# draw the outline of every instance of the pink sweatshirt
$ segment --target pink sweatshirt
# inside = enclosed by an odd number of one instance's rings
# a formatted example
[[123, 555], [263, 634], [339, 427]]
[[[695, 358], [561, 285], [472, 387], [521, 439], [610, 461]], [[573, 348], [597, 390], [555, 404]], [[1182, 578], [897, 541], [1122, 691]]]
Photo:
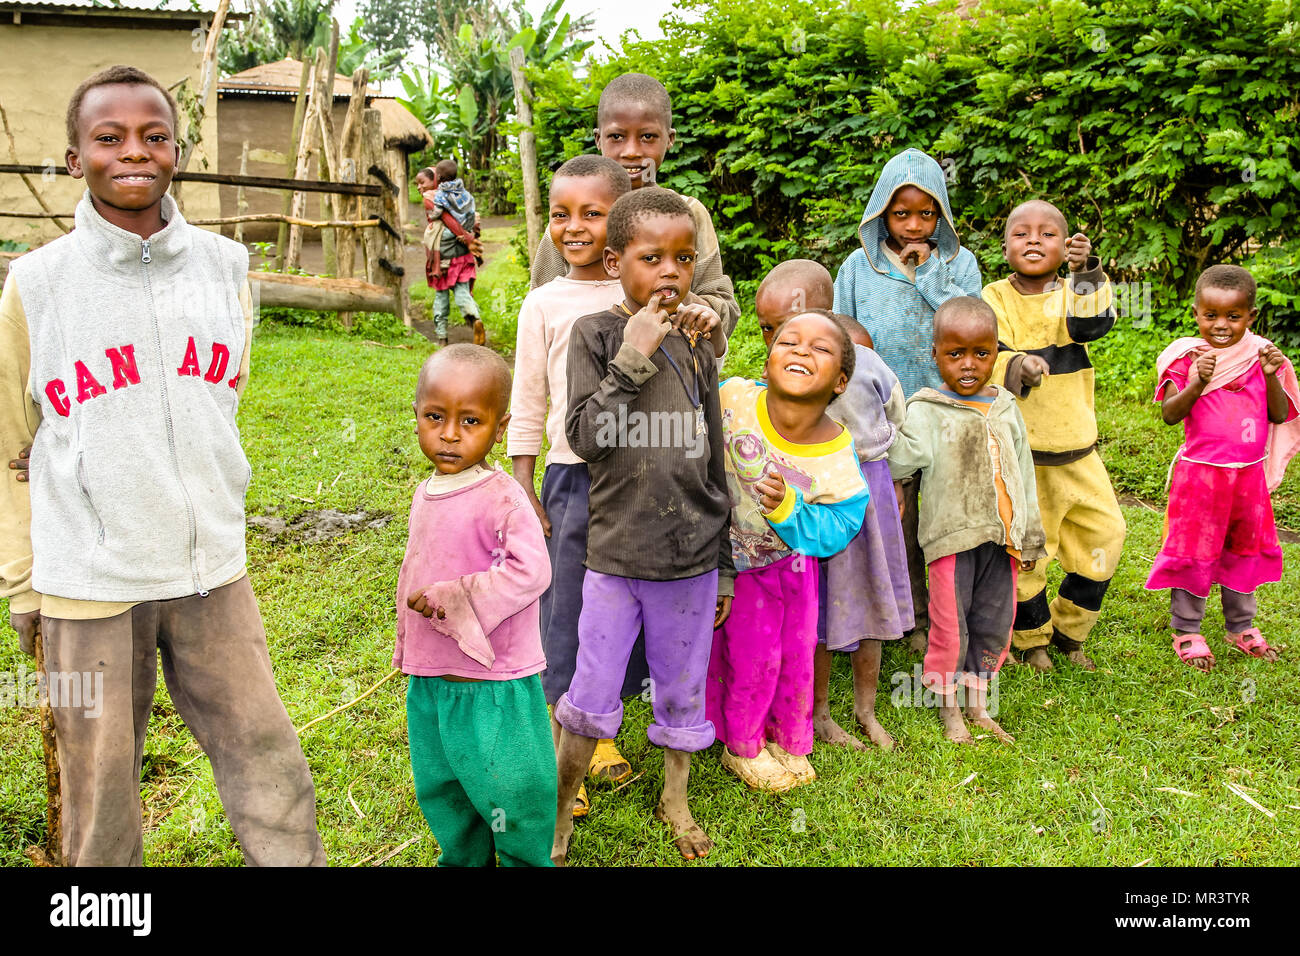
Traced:
[[514, 381], [511, 399], [511, 420], [508, 427], [507, 457], [540, 455], [543, 433], [551, 445], [544, 463], [578, 464], [583, 462], [571, 449], [565, 435], [567, 384], [567, 355], [570, 332], [577, 319], [589, 314], [604, 312], [623, 300], [624, 294], [619, 280], [581, 281], [560, 277], [530, 291], [521, 306], [518, 323]]
[[[437, 476], [418, 485], [412, 502], [408, 543], [397, 586], [397, 635], [393, 665], [409, 675], [431, 676], [449, 675], [487, 680], [506, 680], [529, 676], [546, 669], [540, 640], [539, 599], [550, 583], [551, 571], [540, 521], [516, 482], [500, 470], [485, 472], [482, 478], [444, 494], [431, 494], [427, 486], [440, 482]], [[445, 612], [445, 618], [427, 618], [407, 606], [407, 599], [420, 589]]]

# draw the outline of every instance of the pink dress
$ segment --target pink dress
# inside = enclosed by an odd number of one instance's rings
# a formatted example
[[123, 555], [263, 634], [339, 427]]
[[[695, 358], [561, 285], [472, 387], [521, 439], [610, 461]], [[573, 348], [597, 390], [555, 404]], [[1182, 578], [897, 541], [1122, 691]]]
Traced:
[[[1214, 582], [1241, 593], [1251, 593], [1261, 584], [1281, 580], [1282, 554], [1277, 535], [1264, 468], [1269, 431], [1266, 380], [1258, 361], [1229, 384], [1199, 396], [1184, 421], [1185, 443], [1173, 465], [1164, 540], [1145, 587], [1150, 591], [1177, 587], [1206, 598]], [[1185, 388], [1196, 356], [1186, 355], [1172, 362], [1157, 384], [1156, 401], [1170, 382], [1179, 390]], [[1293, 405], [1288, 420], [1297, 416]]]

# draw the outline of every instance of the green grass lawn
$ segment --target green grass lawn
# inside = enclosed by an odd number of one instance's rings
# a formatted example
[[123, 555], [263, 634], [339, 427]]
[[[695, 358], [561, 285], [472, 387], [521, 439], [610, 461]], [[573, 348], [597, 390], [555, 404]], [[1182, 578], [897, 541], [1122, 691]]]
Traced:
[[[1167, 595], [1142, 590], [1161, 533], [1161, 514], [1138, 505], [1126, 508], [1129, 542], [1094, 640], [1095, 674], [1065, 668], [1046, 676], [1009, 666], [999, 686], [1000, 722], [1018, 737], [1014, 748], [985, 739], [967, 748], [944, 742], [934, 710], [891, 704], [889, 693], [920, 661], [900, 646], [885, 651], [880, 718], [900, 744], [892, 754], [816, 749], [817, 783], [783, 795], [753, 795], [719, 766], [716, 747], [695, 759], [690, 783], [696, 818], [718, 843], [705, 865], [938, 864], [1295, 864], [1300, 856], [1300, 728], [1300, 630], [1291, 595], [1300, 587], [1300, 547], [1287, 544], [1285, 581], [1260, 589], [1261, 626], [1284, 657], [1271, 666], [1228, 650], [1214, 605], [1205, 629], [1220, 665], [1206, 676], [1178, 663], [1169, 646]], [[357, 697], [391, 671], [395, 594], [411, 493], [430, 468], [414, 443], [411, 404], [416, 373], [431, 344], [391, 326], [369, 325], [364, 335], [267, 323], [257, 331], [252, 374], [240, 413], [242, 437], [254, 470], [247, 512], [288, 518], [324, 507], [389, 521], [317, 543], [269, 540], [250, 529], [249, 560], [281, 693], [297, 727]], [[307, 729], [301, 739], [315, 779], [321, 833], [333, 865], [428, 865], [439, 853], [415, 802], [407, 755], [403, 678], [393, 678], [360, 703]], [[146, 752], [143, 790], [146, 860], [153, 865], [237, 865], [241, 856], [220, 807], [209, 767], [159, 683]], [[666, 829], [648, 816], [662, 784], [662, 758], [646, 740], [649, 705], [630, 702], [620, 744], [639, 776], [619, 790], [593, 785], [591, 815], [577, 827], [570, 860], [579, 865], [679, 865]], [[25, 864], [22, 849], [44, 837], [44, 789], [36, 714], [8, 706], [0, 714], [0, 866]], [[1137, 399], [1114, 401], [1099, 395], [1108, 462], [1122, 492], [1159, 499], [1164, 470], [1179, 436]], [[495, 342], [510, 350], [521, 269], [506, 251], [489, 264], [475, 292]], [[840, 660], [832, 684], [833, 713], [847, 727], [852, 718], [848, 660]], [[752, 316], [747, 315], [733, 346], [732, 371], [754, 371]], [[6, 623], [0, 631], [0, 675], [28, 665]], [[1270, 818], [1229, 790], [1231, 783], [1275, 815]], [[1294, 476], [1281, 497], [1294, 501]]]

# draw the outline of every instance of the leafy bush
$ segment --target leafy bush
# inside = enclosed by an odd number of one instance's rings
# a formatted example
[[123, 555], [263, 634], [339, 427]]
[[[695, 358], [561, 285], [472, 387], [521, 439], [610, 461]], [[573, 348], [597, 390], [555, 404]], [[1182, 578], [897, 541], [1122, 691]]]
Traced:
[[658, 75], [673, 96], [677, 142], [662, 171], [664, 181], [710, 208], [732, 278], [756, 278], [773, 262], [796, 255], [815, 257], [834, 270], [857, 245], [856, 227], [881, 166], [903, 147], [921, 147], [945, 165], [958, 229], [990, 278], [1005, 270], [1000, 247], [1003, 222], [1014, 205], [1030, 197], [1051, 199], [1090, 237], [1115, 280], [1133, 284], [1149, 304], [1147, 335], [1118, 337], [1138, 349], [1185, 313], [1195, 275], [1208, 263], [1246, 260], [1260, 271], [1268, 329], [1283, 342], [1300, 342], [1294, 220], [1300, 210], [1300, 150], [1293, 132], [1300, 115], [1300, 13], [1294, 0], [1101, 0], [986, 0], [973, 4], [945, 0], [903, 8], [894, 0], [681, 0], [691, 20], [670, 17], [664, 41], [628, 43], [621, 52], [590, 63], [580, 80], [565, 63], [531, 71], [540, 166], [590, 150], [598, 93], [612, 76], [632, 70]]

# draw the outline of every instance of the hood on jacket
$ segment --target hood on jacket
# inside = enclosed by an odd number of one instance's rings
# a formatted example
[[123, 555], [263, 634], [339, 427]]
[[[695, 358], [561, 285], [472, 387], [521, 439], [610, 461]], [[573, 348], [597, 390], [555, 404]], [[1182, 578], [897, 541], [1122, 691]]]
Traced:
[[[937, 389], [932, 387], [923, 387], [908, 398], [906, 403], [909, 407], [915, 403], [928, 403], [968, 408], [969, 406]], [[1013, 394], [1002, 386], [989, 382], [997, 392], [991, 404], [990, 415], [995, 411], [1000, 412], [1015, 405], [1016, 400]]]
[[913, 186], [929, 194], [938, 204], [941, 215], [932, 238], [936, 241], [939, 255], [944, 261], [951, 262], [960, 251], [961, 245], [954, 226], [947, 192], [944, 172], [938, 162], [919, 149], [909, 148], [891, 158], [882, 170], [870, 197], [859, 228], [859, 237], [868, 260], [876, 271], [887, 274], [891, 271], [889, 261], [884, 261], [879, 244], [889, 236], [883, 215], [895, 192], [904, 186]]

